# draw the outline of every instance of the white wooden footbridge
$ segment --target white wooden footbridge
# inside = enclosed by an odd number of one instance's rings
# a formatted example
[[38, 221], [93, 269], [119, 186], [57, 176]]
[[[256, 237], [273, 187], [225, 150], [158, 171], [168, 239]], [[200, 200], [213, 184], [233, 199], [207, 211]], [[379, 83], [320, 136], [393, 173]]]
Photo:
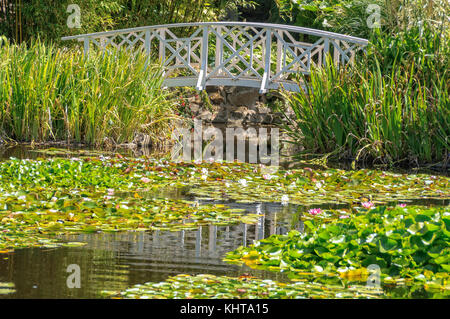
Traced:
[[207, 86], [238, 86], [258, 88], [262, 94], [271, 89], [283, 88], [290, 91], [300, 91], [298, 81], [293, 81], [293, 75], [297, 73], [309, 74], [312, 65], [320, 67], [326, 62], [326, 56], [330, 55], [334, 63], [340, 64], [351, 63], [358, 51], [365, 49], [368, 41], [365, 39], [313, 29], [275, 24], [240, 22], [207, 22], [202, 23], [186, 23], [150, 26], [65, 37], [61, 39], [83, 41], [86, 54], [94, 46], [104, 50], [111, 48], [141, 49], [148, 53], [150, 57], [158, 57], [165, 70], [165, 80], [163, 84], [167, 87], [192, 86], [202, 91]]

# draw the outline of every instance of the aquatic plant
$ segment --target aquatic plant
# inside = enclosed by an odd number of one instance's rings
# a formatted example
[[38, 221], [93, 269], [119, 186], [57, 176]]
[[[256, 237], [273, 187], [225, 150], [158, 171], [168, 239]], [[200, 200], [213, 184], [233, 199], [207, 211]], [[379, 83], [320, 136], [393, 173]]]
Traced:
[[[221, 200], [225, 198], [245, 202], [281, 202], [283, 198], [292, 204], [309, 205], [317, 205], [331, 203], [360, 206], [362, 202], [371, 202], [376, 205], [397, 202], [405, 203], [417, 199], [450, 199], [449, 184], [450, 178], [443, 176], [436, 176], [425, 174], [403, 174], [372, 170], [347, 171], [336, 169], [321, 170], [301, 169], [286, 170], [280, 169], [272, 174], [274, 178], [267, 180], [262, 177], [265, 173], [264, 167], [240, 163], [174, 163], [165, 159], [131, 159], [115, 157], [68, 159], [23, 160], [13, 159], [0, 163], [0, 188], [3, 192], [34, 189], [79, 189], [100, 190], [113, 189], [117, 192], [122, 191], [149, 191], [169, 187], [187, 187], [187, 193], [201, 198]], [[209, 172], [206, 180], [201, 178], [205, 171]]]
[[168, 278], [165, 282], [155, 283], [151, 282], [143, 284], [137, 284], [130, 288], [120, 292], [108, 291], [103, 291], [101, 295], [114, 298], [135, 299], [300, 299], [311, 298], [315, 299], [328, 298], [380, 298], [383, 292], [378, 289], [368, 288], [360, 285], [356, 285], [351, 287], [345, 287], [337, 285], [326, 285], [318, 283], [300, 281], [283, 283], [267, 279], [263, 280], [250, 276], [233, 277], [208, 275], [204, 274], [195, 276], [181, 274]]
[[437, 281], [440, 288], [450, 294], [448, 283], [450, 267], [450, 212], [449, 207], [387, 207], [381, 206], [373, 209], [353, 212], [351, 218], [330, 220], [327, 224], [319, 220], [311, 219], [304, 221], [307, 230], [303, 233], [294, 230], [285, 235], [273, 235], [248, 247], [241, 247], [227, 254], [225, 261], [244, 263], [251, 267], [304, 274], [336, 276], [365, 281], [370, 273], [367, 269], [370, 265], [378, 265], [381, 271], [381, 278], [388, 283], [395, 283], [397, 279], [401, 281]]
[[[339, 202], [354, 205], [355, 209], [368, 210], [359, 206], [361, 202], [370, 200], [379, 204], [394, 201], [406, 202], [410, 199], [430, 198], [449, 199], [448, 178], [424, 175], [405, 175], [371, 171], [346, 172], [339, 170], [314, 171], [310, 170], [273, 171], [271, 180], [264, 179], [265, 170], [258, 166], [240, 163], [175, 163], [162, 159], [133, 159], [102, 157], [96, 158], [61, 158], [30, 160], [13, 159], [0, 163], [0, 229], [0, 248], [54, 244], [48, 236], [70, 232], [123, 231], [150, 230], [154, 229], [167, 230], [191, 229], [206, 224], [226, 225], [238, 223], [255, 224], [260, 216], [256, 214], [245, 214], [239, 210], [234, 210], [222, 205], [200, 205], [195, 201], [170, 200], [158, 199], [157, 193], [167, 187], [185, 190], [186, 195], [193, 195], [195, 199], [233, 199], [244, 202], [280, 202], [287, 197], [289, 202], [305, 205], [322, 204]], [[342, 216], [353, 216], [352, 212], [338, 211], [334, 213], [323, 212], [315, 215], [307, 214], [303, 217], [329, 222]], [[246, 181], [247, 188], [242, 187], [242, 180]], [[206, 180], [201, 177], [207, 174]]]
[[[175, 200], [152, 198], [143, 198], [135, 192], [125, 197], [122, 193], [117, 196], [110, 191], [106, 192], [73, 191], [65, 192], [53, 190], [41, 190], [31, 189], [27, 191], [22, 190], [17, 192], [3, 193], [0, 198], [0, 252], [8, 252], [12, 249], [27, 247], [52, 246], [63, 246], [68, 244], [57, 240], [55, 236], [70, 233], [85, 233], [131, 231], [163, 230], [172, 231], [195, 229], [202, 225], [231, 225], [241, 223], [255, 224], [258, 220], [259, 216], [255, 214], [245, 214], [242, 209], [233, 209], [221, 204], [197, 205], [193, 202], [182, 200]], [[68, 246], [76, 244], [70, 242]]]

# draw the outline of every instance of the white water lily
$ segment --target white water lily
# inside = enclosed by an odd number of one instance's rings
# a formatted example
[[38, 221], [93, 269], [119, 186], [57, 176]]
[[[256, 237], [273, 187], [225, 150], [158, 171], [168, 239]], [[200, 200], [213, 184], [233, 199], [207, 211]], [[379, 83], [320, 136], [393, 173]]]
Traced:
[[247, 187], [247, 180], [245, 179], [239, 179], [238, 182], [239, 183], [244, 187]]
[[201, 178], [202, 180], [206, 181], [207, 177], [207, 175], [202, 175]]
[[202, 174], [204, 175], [208, 175], [208, 169], [206, 168], [202, 168]]
[[225, 187], [229, 188], [228, 187], [231, 185], [227, 182], [225, 182]]
[[376, 233], [371, 233], [373, 234], [368, 235], [366, 239], [367, 244], [368, 243], [371, 243], [377, 235]]

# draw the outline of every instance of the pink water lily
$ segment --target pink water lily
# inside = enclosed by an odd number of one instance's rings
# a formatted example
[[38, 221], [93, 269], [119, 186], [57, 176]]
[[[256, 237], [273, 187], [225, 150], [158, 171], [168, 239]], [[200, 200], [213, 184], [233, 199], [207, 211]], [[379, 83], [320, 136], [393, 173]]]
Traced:
[[407, 206], [405, 203], [402, 203], [398, 205], [399, 207], [403, 208]]
[[146, 177], [142, 177], [140, 181], [144, 183], [148, 183], [152, 181], [150, 179]]
[[369, 201], [367, 202], [362, 202], [361, 204], [364, 208], [369, 209], [371, 209], [375, 207], [374, 203]]
[[342, 215], [338, 217], [341, 219], [346, 219], [351, 217], [347, 215], [346, 215]]
[[316, 215], [322, 213], [322, 210], [319, 208], [316, 208], [308, 210], [308, 213], [312, 215]]

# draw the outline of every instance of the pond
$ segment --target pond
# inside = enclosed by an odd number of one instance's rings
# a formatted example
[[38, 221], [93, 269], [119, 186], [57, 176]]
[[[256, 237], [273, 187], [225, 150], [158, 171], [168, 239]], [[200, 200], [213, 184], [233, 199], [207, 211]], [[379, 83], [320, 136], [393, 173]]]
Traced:
[[[308, 185], [301, 176], [294, 179], [305, 191], [291, 192], [287, 183], [281, 183], [283, 190], [277, 193], [271, 178], [260, 183], [257, 177], [248, 179], [244, 182], [239, 178], [251, 173], [253, 166], [245, 166], [233, 172], [242, 176], [228, 177], [218, 177], [221, 167], [212, 165], [196, 168], [200, 173], [208, 171], [208, 179], [202, 184], [190, 185], [186, 176], [194, 175], [187, 166], [156, 162], [145, 167], [151, 174], [127, 177], [127, 181], [137, 186], [136, 180], [152, 186], [147, 188], [124, 186], [121, 176], [108, 182], [116, 188], [114, 193], [107, 186], [99, 185], [100, 189], [112, 196], [105, 196], [106, 201], [112, 201], [111, 205], [105, 204], [109, 209], [132, 205], [131, 197], [147, 208], [157, 205], [169, 210], [187, 201], [210, 215], [206, 218], [195, 216], [192, 212], [181, 220], [157, 222], [155, 215], [149, 227], [144, 218], [144, 224], [116, 231], [120, 222], [103, 219], [97, 225], [95, 231], [84, 229], [70, 216], [73, 202], [96, 200], [96, 195], [71, 192], [64, 179], [44, 180], [43, 185], [35, 185], [32, 180], [21, 179], [6, 186], [3, 175], [3, 204], [12, 206], [2, 210], [14, 215], [0, 215], [0, 220], [6, 223], [15, 218], [14, 212], [60, 209], [65, 215], [46, 224], [41, 220], [36, 221], [43, 229], [43, 236], [53, 239], [46, 244], [22, 244], [15, 249], [0, 245], [0, 298], [104, 298], [106, 292], [123, 292], [131, 287], [149, 282], [160, 283], [181, 274], [191, 275], [195, 281], [196, 275], [212, 275], [218, 277], [269, 279], [279, 283], [289, 283], [292, 278], [288, 272], [253, 266], [249, 263], [235, 264], [223, 259], [231, 252], [252, 247], [254, 243], [275, 235], [288, 236], [293, 230], [303, 234], [310, 217], [305, 211], [313, 207], [319, 211], [331, 211], [322, 221], [327, 222], [333, 219], [333, 214], [349, 214], [355, 203], [346, 199], [351, 196], [358, 200], [395, 206], [399, 202], [428, 207], [449, 207], [448, 177], [421, 176], [426, 185], [437, 185], [433, 188], [410, 186], [418, 184], [414, 174], [409, 185], [401, 176], [391, 175], [388, 186], [379, 184], [379, 175], [385, 178], [385, 172], [367, 173], [374, 185], [355, 181], [348, 189], [338, 183], [332, 198], [327, 189], [316, 183], [332, 183], [324, 178], [329, 178], [332, 173], [315, 171], [317, 180], [312, 178], [315, 188], [308, 189]], [[72, 149], [65, 154], [61, 151], [18, 147], [2, 153], [1, 157], [7, 162], [9, 157], [38, 159], [43, 158], [85, 156], [91, 157], [100, 156], [94, 149]], [[448, 296], [448, 286], [446, 280], [438, 295], [421, 285], [383, 285], [383, 292], [377, 297], [427, 298]], [[63, 200], [61, 206], [55, 198], [55, 206], [31, 208], [30, 198], [42, 199], [39, 194], [46, 192], [45, 187], [55, 189]], [[73, 264], [79, 265], [81, 272], [81, 287], [77, 289], [68, 288], [67, 281], [68, 275], [67, 267]], [[211, 216], [208, 204], [218, 211], [226, 206], [224, 214], [234, 210], [234, 222], [229, 224], [220, 214]], [[222, 184], [217, 184], [223, 179], [237, 184], [225, 193]], [[54, 226], [55, 222], [70, 226], [77, 230], [68, 232]], [[96, 204], [86, 206], [99, 216], [102, 208]], [[17, 227], [25, 234], [36, 231], [30, 227], [22, 230], [20, 222]], [[63, 243], [83, 243], [83, 245], [55, 245], [53, 240]], [[75, 189], [83, 189], [83, 180], [80, 180]], [[46, 168], [38, 167], [37, 173], [43, 175]], [[25, 193], [13, 193], [23, 186]], [[287, 172], [283, 176], [288, 180], [291, 173]], [[314, 173], [307, 169], [303, 176]], [[123, 156], [133, 156], [124, 150]], [[245, 192], [248, 182], [252, 188]], [[289, 196], [289, 202], [285, 202], [284, 196]], [[74, 174], [69, 165], [66, 170]], [[23, 217], [22, 224], [29, 221]], [[135, 169], [141, 164], [137, 160]], [[49, 172], [55, 172], [53, 165]], [[179, 176], [172, 174], [174, 169]], [[160, 174], [162, 168], [165, 175]]]

